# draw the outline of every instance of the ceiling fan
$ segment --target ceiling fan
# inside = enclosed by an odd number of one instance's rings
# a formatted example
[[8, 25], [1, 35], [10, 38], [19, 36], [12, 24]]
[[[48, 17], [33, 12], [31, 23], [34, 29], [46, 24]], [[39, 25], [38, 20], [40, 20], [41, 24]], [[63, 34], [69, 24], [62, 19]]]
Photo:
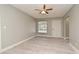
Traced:
[[45, 14], [45, 15], [49, 13], [47, 12], [54, 9], [50, 8], [46, 8], [46, 5], [44, 3], [43, 8], [44, 9], [34, 9], [41, 12], [39, 13], [41, 14]]

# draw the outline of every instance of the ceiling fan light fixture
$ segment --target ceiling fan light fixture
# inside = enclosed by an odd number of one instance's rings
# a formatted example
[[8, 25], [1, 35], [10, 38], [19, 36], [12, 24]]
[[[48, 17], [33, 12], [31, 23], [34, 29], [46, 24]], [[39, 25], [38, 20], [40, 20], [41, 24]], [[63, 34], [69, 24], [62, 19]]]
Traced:
[[41, 14], [48, 14], [44, 11], [41, 11]]
[[53, 9], [51, 8], [46, 8], [46, 5], [44, 4], [42, 9], [34, 9], [41, 12], [40, 13], [40, 14], [47, 15], [49, 13], [47, 12]]

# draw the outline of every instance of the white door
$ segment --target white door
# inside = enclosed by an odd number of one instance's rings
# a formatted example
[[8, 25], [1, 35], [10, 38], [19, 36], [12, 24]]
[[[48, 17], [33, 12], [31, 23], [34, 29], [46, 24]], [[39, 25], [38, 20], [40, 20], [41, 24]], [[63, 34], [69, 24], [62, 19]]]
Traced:
[[52, 20], [52, 36], [55, 37], [62, 37], [62, 20]]

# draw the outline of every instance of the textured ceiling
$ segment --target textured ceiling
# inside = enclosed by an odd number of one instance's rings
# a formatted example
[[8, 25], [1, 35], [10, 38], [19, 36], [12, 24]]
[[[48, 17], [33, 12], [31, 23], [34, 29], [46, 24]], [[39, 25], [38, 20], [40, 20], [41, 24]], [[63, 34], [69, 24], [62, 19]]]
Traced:
[[39, 11], [34, 10], [37, 9], [42, 9], [43, 4], [13, 4], [13, 6], [17, 8], [26, 13], [35, 18], [49, 18], [58, 17], [62, 17], [70, 10], [73, 5], [71, 4], [46, 4], [47, 6], [47, 8], [53, 8], [53, 10], [51, 11], [47, 11], [50, 13], [47, 15], [43, 15], [39, 14]]

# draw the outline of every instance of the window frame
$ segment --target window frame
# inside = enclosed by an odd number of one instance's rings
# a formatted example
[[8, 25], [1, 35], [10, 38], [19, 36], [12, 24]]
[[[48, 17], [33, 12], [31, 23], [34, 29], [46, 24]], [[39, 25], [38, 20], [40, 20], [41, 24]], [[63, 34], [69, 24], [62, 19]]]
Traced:
[[[46, 20], [41, 20], [37, 21], [37, 33], [42, 34], [47, 34], [48, 32], [48, 21]], [[46, 33], [42, 32], [39, 32], [38, 28], [39, 24], [38, 23], [43, 21], [47, 23], [47, 32]]]

